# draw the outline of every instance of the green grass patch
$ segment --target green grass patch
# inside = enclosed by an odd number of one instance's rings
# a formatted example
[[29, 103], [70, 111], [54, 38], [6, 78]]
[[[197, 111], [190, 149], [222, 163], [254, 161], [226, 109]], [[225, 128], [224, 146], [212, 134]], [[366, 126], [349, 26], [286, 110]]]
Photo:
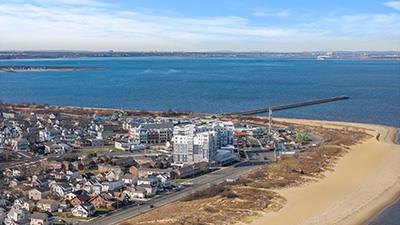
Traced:
[[104, 143], [106, 145], [114, 145], [113, 141], [111, 140], [105, 140]]
[[73, 152], [76, 153], [95, 153], [96, 151], [101, 152], [108, 152], [110, 148], [83, 148], [81, 149], [74, 149]]
[[110, 210], [106, 208], [98, 208], [96, 209], [95, 210], [95, 211], [104, 212], [106, 212]]
[[79, 175], [81, 175], [85, 173], [89, 173], [88, 172], [95, 174], [94, 175], [100, 174], [99, 173], [97, 169], [92, 169], [90, 170], [81, 170], [79, 171]]

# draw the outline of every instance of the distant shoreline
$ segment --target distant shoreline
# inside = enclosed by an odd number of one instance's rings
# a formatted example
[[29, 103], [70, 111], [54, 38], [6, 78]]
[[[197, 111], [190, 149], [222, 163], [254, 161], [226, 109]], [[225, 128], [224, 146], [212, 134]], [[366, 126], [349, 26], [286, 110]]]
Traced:
[[38, 71], [72, 71], [82, 69], [110, 69], [107, 67], [71, 67], [51, 66], [0, 66], [0, 72], [19, 72]]
[[375, 52], [344, 52], [340, 51], [327, 54], [326, 52], [317, 51], [315, 52], [173, 52], [175, 51], [169, 52], [130, 52], [108, 51], [95, 52], [67, 51], [48, 52], [46, 51], [0, 51], [0, 60], [27, 59], [59, 59], [82, 58], [100, 58], [123, 57], [160, 57], [167, 58], [176, 57], [180, 58], [184, 57], [205, 58], [282, 58], [305, 58], [326, 59], [330, 58], [337, 59], [369, 59], [392, 60], [400, 60], [400, 52], [395, 51]]

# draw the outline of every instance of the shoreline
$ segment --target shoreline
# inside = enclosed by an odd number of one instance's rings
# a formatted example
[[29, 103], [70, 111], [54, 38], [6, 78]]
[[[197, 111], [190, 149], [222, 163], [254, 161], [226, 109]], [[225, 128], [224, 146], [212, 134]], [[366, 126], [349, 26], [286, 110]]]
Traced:
[[310, 125], [328, 127], [350, 127], [366, 129], [373, 137], [350, 147], [349, 152], [338, 160], [332, 172], [325, 173], [326, 177], [315, 182], [306, 184], [300, 187], [274, 190], [287, 199], [281, 210], [271, 213], [263, 213], [262, 216], [252, 221], [251, 225], [272, 224], [364, 224], [372, 221], [385, 209], [398, 200], [400, 196], [400, 167], [397, 163], [400, 159], [400, 145], [395, 142], [399, 129], [380, 125], [356, 123], [310, 120], [288, 119], [280, 118], [274, 120]]
[[400, 195], [397, 199], [390, 204], [385, 207], [379, 211], [373, 216], [368, 220], [361, 225], [368, 225], [372, 223], [386, 210], [391, 207], [398, 202], [400, 202]]
[[83, 69], [110, 69], [107, 67], [75, 67], [55, 66], [0, 66], [0, 72], [27, 72], [46, 71], [73, 71]]

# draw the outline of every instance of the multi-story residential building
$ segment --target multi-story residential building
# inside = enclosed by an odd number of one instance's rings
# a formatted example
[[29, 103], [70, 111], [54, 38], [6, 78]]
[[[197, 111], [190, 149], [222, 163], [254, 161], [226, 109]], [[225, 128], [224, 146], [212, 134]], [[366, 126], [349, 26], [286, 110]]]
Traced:
[[14, 150], [28, 150], [29, 146], [29, 142], [25, 139], [19, 138], [14, 138], [11, 143], [12, 145]]
[[174, 125], [171, 123], [162, 123], [158, 124], [141, 124], [140, 126], [131, 128], [129, 130], [129, 137], [133, 140], [139, 141], [142, 143], [165, 143], [166, 141], [170, 141], [172, 138], [173, 131]]
[[217, 152], [217, 146], [218, 133], [214, 131], [203, 131], [203, 129], [199, 129], [197, 130], [195, 125], [190, 124], [183, 127], [175, 127], [174, 132], [174, 148], [173, 157], [175, 163], [191, 164], [204, 161], [209, 163], [210, 165], [214, 163], [214, 159]]

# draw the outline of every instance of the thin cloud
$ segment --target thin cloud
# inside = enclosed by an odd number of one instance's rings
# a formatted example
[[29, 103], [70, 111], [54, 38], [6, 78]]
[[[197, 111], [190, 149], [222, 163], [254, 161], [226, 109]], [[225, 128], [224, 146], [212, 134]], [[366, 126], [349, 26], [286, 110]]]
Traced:
[[254, 13], [253, 12], [253, 16], [260, 17], [287, 17], [291, 15], [292, 14], [286, 11], [284, 11], [276, 13], [267, 13], [262, 11], [258, 11]]
[[384, 5], [392, 8], [398, 10], [400, 10], [400, 1], [394, 1], [390, 2], [387, 2], [383, 3]]

